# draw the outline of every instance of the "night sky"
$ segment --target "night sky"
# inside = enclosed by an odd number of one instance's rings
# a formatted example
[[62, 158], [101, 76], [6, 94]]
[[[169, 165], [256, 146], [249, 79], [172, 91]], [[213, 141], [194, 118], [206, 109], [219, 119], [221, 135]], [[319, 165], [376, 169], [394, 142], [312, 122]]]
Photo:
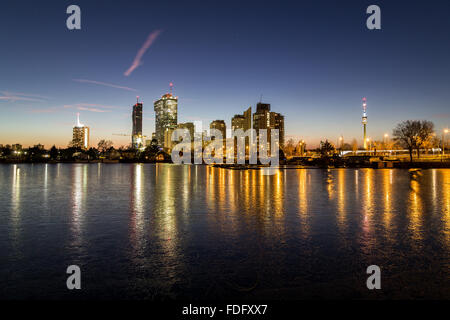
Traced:
[[[426, 119], [434, 122], [438, 133], [450, 125], [450, 1], [294, 1], [141, 1], [5, 1], [0, 4], [0, 144], [21, 143], [25, 146], [36, 144], [66, 146], [72, 137], [72, 127], [76, 121], [76, 113], [80, 112], [81, 122], [91, 128], [91, 144], [96, 145], [99, 139], [112, 139], [116, 146], [128, 144], [131, 138], [111, 135], [115, 133], [131, 134], [131, 106], [139, 95], [144, 103], [144, 134], [150, 136], [154, 129], [153, 102], [168, 91], [170, 81], [174, 83], [174, 94], [179, 97], [178, 114], [179, 122], [203, 120], [205, 126], [215, 119], [223, 119], [229, 124], [232, 116], [257, 103], [260, 99], [272, 105], [272, 110], [285, 115], [286, 136], [305, 139], [309, 147], [326, 138], [335, 142], [342, 133], [346, 142], [356, 138], [361, 142], [361, 98], [368, 97], [368, 137], [380, 139], [400, 121], [410, 119]], [[66, 25], [66, 7], [75, 3], [81, 7], [81, 30], [67, 30]], [[366, 8], [372, 4], [380, 5], [382, 29], [371, 31], [366, 28]], [[136, 56], [150, 35], [153, 40], [141, 58], [141, 64], [127, 74]]]

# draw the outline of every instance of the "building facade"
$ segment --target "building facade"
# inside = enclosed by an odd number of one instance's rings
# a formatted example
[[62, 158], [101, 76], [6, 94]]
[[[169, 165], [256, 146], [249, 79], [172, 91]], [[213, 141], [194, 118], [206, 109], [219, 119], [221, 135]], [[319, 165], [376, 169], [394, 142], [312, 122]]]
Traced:
[[232, 130], [242, 129], [244, 132], [251, 128], [252, 121], [251, 108], [250, 106], [242, 115], [238, 114], [233, 117], [231, 122], [232, 128]]
[[85, 149], [85, 150], [89, 148], [89, 127], [86, 126], [80, 123], [79, 116], [79, 114], [77, 114], [77, 124], [73, 127], [73, 131], [72, 146], [75, 147]]
[[143, 104], [137, 101], [137, 103], [133, 105], [132, 118], [132, 147], [136, 149], [142, 148], [144, 144], [144, 141], [142, 133], [142, 122]]
[[[226, 138], [226, 125], [224, 120], [215, 120], [211, 122], [210, 126], [210, 130], [213, 129], [215, 129], [220, 131], [222, 135], [222, 139], [225, 140]], [[211, 132], [210, 134], [212, 135]]]
[[[283, 149], [284, 143], [284, 116], [279, 113], [273, 112], [270, 111], [270, 104], [258, 103], [257, 106], [256, 111], [253, 115], [253, 127], [256, 131], [257, 138], [259, 139], [259, 135], [259, 129], [267, 129], [267, 141], [269, 148], [271, 141], [271, 129], [279, 129], [279, 147]], [[258, 144], [260, 143], [258, 139]]]
[[191, 142], [194, 140], [195, 131], [195, 127], [193, 123], [191, 122], [188, 122], [184, 123], [179, 123], [177, 126], [178, 129], [187, 129], [189, 131]]
[[167, 149], [169, 148], [169, 134], [171, 139], [171, 133], [177, 126], [177, 114], [178, 98], [173, 96], [171, 93], [167, 93], [158, 100], [154, 102], [155, 120], [155, 137], [159, 145]]

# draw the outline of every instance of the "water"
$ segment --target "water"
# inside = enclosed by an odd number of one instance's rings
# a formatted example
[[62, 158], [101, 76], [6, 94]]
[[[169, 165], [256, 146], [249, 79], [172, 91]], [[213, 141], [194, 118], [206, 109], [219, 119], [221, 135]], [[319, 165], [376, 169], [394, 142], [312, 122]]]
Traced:
[[[423, 170], [423, 175], [414, 178], [405, 170], [342, 169], [324, 170], [319, 169], [281, 170], [274, 176], [263, 176], [259, 170], [235, 171], [204, 166], [181, 166], [166, 164], [20, 164], [0, 166], [0, 299], [108, 299], [189, 300], [251, 299], [350, 298], [359, 299], [450, 298], [450, 169]], [[382, 291], [366, 289], [366, 268], [373, 264], [380, 265], [382, 272]], [[66, 290], [66, 267], [73, 264], [80, 266], [82, 274], [82, 290]]]

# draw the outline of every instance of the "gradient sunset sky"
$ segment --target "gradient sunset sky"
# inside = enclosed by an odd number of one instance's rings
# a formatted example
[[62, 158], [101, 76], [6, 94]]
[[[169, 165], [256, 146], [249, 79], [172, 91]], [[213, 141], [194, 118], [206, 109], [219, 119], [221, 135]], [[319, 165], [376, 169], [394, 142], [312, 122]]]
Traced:
[[[20, 143], [25, 146], [37, 144], [66, 146], [72, 137], [72, 130], [78, 111], [82, 122], [91, 128], [91, 145], [96, 145], [99, 139], [110, 139], [118, 146], [128, 144], [132, 138], [112, 135], [116, 133], [131, 134], [131, 107], [139, 95], [144, 104], [143, 133], [149, 137], [154, 130], [153, 102], [168, 91], [169, 83], [174, 82], [174, 94], [179, 97], [178, 114], [179, 122], [203, 120], [205, 125], [216, 119], [224, 119], [229, 126], [232, 116], [257, 103], [260, 99], [272, 105], [272, 110], [285, 115], [286, 138], [305, 139], [310, 147], [327, 138], [335, 142], [341, 134], [348, 143], [354, 138], [362, 141], [361, 112], [361, 98], [368, 97], [368, 136], [379, 140], [400, 121], [410, 119], [426, 119], [434, 122], [438, 133], [450, 125], [450, 1], [444, 1], [270, 1], [87, 1], [2, 1], [0, 16], [0, 144]], [[382, 30], [371, 31], [366, 28], [366, 7], [374, 3], [381, 7]], [[66, 25], [66, 7], [75, 3], [81, 7], [81, 30], [67, 30]]]

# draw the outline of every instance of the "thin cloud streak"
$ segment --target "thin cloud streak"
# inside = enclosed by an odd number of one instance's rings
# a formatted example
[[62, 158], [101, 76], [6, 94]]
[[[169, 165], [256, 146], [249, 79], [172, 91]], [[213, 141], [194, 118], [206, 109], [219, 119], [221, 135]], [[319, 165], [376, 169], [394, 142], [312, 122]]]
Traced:
[[105, 86], [115, 88], [131, 91], [137, 92], [138, 90], [133, 88], [117, 85], [109, 83], [92, 80], [84, 79], [71, 79], [74, 81], [82, 83], [87, 83]]
[[76, 109], [83, 108], [88, 108], [105, 109], [116, 109], [120, 107], [114, 106], [104, 105], [98, 104], [82, 103], [78, 103], [76, 104], [66, 105], [62, 106], [67, 109], [68, 108], [78, 108]]
[[3, 91], [1, 93], [6, 96], [20, 96], [36, 98], [45, 99], [47, 100], [51, 98], [44, 96], [35, 94], [31, 94], [19, 92]]
[[96, 112], [100, 113], [109, 112], [113, 111], [110, 109], [116, 109], [120, 107], [113, 106], [96, 104], [84, 103], [78, 103], [76, 104], [68, 105], [64, 105], [61, 107], [52, 107], [41, 109], [34, 109], [29, 112], [34, 113], [54, 113], [62, 111], [65, 109], [75, 109], [85, 111]]
[[138, 51], [136, 56], [131, 65], [124, 73], [125, 76], [129, 76], [136, 68], [142, 64], [141, 59], [144, 54], [150, 47], [160, 34], [162, 30], [156, 30], [149, 34], [149, 35], [143, 45]]
[[41, 109], [34, 109], [29, 112], [33, 113], [54, 113], [59, 111], [62, 109], [55, 107], [51, 107], [53, 108]]
[[96, 108], [92, 108], [84, 107], [81, 106], [77, 108], [78, 110], [94, 112], [102, 113], [107, 112], [111, 112], [111, 110], [104, 110]]
[[8, 101], [12, 102], [19, 101], [27, 101], [40, 102], [44, 102], [47, 98], [42, 96], [31, 94], [21, 93], [17, 93], [5, 91], [1, 91], [3, 92], [0, 92], [2, 94], [0, 97], [0, 101]]

